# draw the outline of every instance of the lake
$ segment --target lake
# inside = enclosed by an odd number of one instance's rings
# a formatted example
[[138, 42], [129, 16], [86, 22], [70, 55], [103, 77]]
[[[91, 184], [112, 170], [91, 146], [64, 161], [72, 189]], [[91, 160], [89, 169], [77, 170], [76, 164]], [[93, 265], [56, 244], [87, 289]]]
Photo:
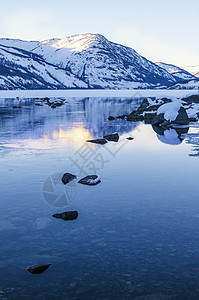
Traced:
[[[177, 130], [168, 130], [162, 134], [143, 122], [129, 122], [119, 119], [112, 121], [106, 119], [111, 115], [115, 116], [129, 113], [140, 105], [142, 98], [88, 98], [66, 98], [67, 104], [53, 109], [47, 105], [35, 106], [35, 99], [28, 98], [20, 101], [21, 109], [14, 109], [12, 105], [18, 105], [18, 100], [9, 98], [0, 100], [0, 171], [1, 205], [0, 228], [0, 299], [134, 299], [139, 300], [172, 299], [187, 300], [199, 298], [199, 230], [198, 180], [199, 152], [197, 140], [199, 136], [199, 123], [192, 123], [188, 132], [179, 137]], [[85, 141], [94, 138], [99, 138], [118, 131], [120, 138], [118, 142], [109, 142], [104, 145], [91, 144]], [[77, 181], [88, 174], [98, 174], [101, 178], [101, 183], [95, 186], [80, 185]], [[40, 275], [33, 275], [26, 271], [27, 266], [51, 262], [50, 268]], [[69, 221], [53, 218], [53, 214], [68, 211], [78, 210], [78, 220]], [[61, 176], [67, 172], [74, 174], [78, 177], [65, 186], [60, 181]]]

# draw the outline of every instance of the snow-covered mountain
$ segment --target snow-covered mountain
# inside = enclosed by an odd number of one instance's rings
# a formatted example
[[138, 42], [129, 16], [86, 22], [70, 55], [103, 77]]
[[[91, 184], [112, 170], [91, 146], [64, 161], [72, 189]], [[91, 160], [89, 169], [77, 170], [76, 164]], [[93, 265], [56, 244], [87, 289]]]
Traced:
[[194, 65], [196, 66], [188, 66], [184, 68], [186, 70], [193, 75], [197, 77], [199, 77], [199, 65]]
[[162, 62], [156, 62], [156, 64], [164, 69], [175, 77], [177, 81], [191, 80], [197, 78], [194, 75], [183, 69], [171, 64], [167, 64]]
[[171, 86], [178, 81], [173, 75], [140, 55], [134, 49], [108, 41], [105, 37], [99, 34], [84, 34], [71, 36], [64, 39], [54, 39], [41, 42], [32, 42], [10, 39], [0, 39], [0, 89], [52, 89], [85, 88], [122, 89], [145, 88], [159, 88]]

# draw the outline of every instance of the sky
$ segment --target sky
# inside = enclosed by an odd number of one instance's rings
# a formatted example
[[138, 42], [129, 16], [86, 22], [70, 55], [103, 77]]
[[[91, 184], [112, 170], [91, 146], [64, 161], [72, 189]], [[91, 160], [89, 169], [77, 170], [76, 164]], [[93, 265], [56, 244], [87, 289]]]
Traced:
[[164, 62], [174, 64], [178, 66], [188, 66], [199, 65], [199, 40], [198, 36], [199, 22], [198, 14], [199, 10], [199, 0], [149, 0], [114, 0], [102, 0], [98, 1], [90, 0], [36, 0], [32, 1], [22, 0], [8, 0], [1, 3], [0, 33], [0, 37], [5, 38], [14, 38], [40, 41], [52, 38], [63, 38], [72, 34], [93, 33], [100, 33], [110, 40], [133, 48], [141, 55], [154, 62]]

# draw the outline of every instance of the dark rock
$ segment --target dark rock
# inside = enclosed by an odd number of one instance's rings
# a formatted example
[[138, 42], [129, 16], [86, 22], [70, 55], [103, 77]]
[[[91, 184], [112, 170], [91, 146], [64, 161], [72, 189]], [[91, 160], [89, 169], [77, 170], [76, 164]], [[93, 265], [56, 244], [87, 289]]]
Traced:
[[120, 116], [115, 117], [118, 119], [125, 119], [126, 115], [122, 115]]
[[178, 115], [175, 120], [174, 122], [177, 124], [182, 125], [188, 125], [189, 123], [189, 118], [186, 111], [184, 107], [181, 107], [179, 111], [178, 110]]
[[125, 139], [129, 140], [133, 140], [135, 138], [131, 137], [128, 137]]
[[171, 127], [171, 122], [167, 121], [169, 120], [165, 120], [161, 123], [161, 127], [166, 128], [164, 129], [169, 129], [167, 128]]
[[138, 116], [143, 115], [143, 112], [136, 110], [137, 111], [133, 111], [128, 115], [131, 116]]
[[93, 140], [87, 140], [87, 142], [89, 142], [103, 145], [107, 143], [108, 142], [104, 139], [97, 139]]
[[182, 100], [187, 102], [188, 103], [199, 103], [199, 94], [195, 95], [192, 95], [188, 97], [182, 98]]
[[190, 117], [189, 120], [189, 122], [197, 122], [199, 120], [195, 117]]
[[66, 184], [70, 182], [71, 181], [76, 178], [76, 176], [72, 174], [68, 173], [65, 173], [62, 178], [63, 179], [61, 179], [64, 184]]
[[53, 215], [53, 217], [57, 218], [58, 219], [63, 219], [65, 221], [73, 220], [77, 219], [78, 215], [78, 212], [76, 211], [66, 211], [68, 212], [58, 213]]
[[108, 120], [115, 120], [115, 117], [111, 116], [110, 117], [109, 115]]
[[35, 103], [36, 106], [43, 106], [43, 105], [39, 103]]
[[53, 109], [57, 107], [55, 104], [49, 105], [52, 107], [50, 108], [54, 108]]
[[164, 116], [164, 114], [162, 113], [160, 114], [158, 114], [154, 119], [152, 123], [154, 125], [158, 125], [165, 121]]
[[172, 100], [165, 97], [161, 99], [164, 103], [164, 104], [172, 102]]
[[37, 265], [28, 267], [27, 270], [29, 272], [33, 274], [41, 274], [48, 269], [51, 264], [39, 264]]
[[105, 135], [104, 138], [105, 139], [109, 141], [111, 141], [118, 142], [119, 138], [119, 137], [118, 133], [114, 133], [116, 134]]
[[53, 105], [57, 107], [59, 107], [65, 104], [63, 103], [65, 102], [55, 102]]
[[142, 115], [137, 115], [129, 114], [131, 115], [127, 115], [127, 121], [131, 121], [136, 122], [143, 121], [144, 120], [144, 116]]
[[157, 114], [156, 112], [147, 113], [147, 111], [144, 115], [144, 119], [145, 123], [149, 124], [153, 123], [154, 118], [158, 115]]
[[85, 177], [78, 181], [79, 183], [87, 185], [95, 185], [101, 182], [100, 177], [96, 175], [89, 175]]
[[176, 131], [179, 136], [183, 134], [184, 134], [188, 133], [189, 129], [189, 126], [185, 127], [179, 127], [175, 128]]
[[150, 105], [148, 100], [146, 99], [144, 99], [139, 107], [138, 107], [137, 111], [144, 112], [149, 105]]
[[158, 134], [160, 135], [164, 135], [164, 133], [165, 129], [157, 125], [152, 125], [153, 130]]
[[159, 104], [157, 105], [152, 105], [148, 107], [147, 107], [145, 111], [157, 111], [159, 107], [163, 105], [164, 104]]
[[17, 109], [15, 108], [20, 109], [23, 107], [19, 106], [13, 106], [13, 108]]
[[51, 100], [49, 99], [51, 98], [46, 97], [42, 100], [47, 101]]

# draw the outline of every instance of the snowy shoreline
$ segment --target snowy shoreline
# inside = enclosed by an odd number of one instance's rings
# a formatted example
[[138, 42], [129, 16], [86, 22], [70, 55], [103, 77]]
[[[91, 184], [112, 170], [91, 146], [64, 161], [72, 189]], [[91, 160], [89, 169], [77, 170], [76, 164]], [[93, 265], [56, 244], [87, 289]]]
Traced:
[[154, 90], [126, 90], [84, 90], [79, 90], [4, 90], [0, 91], [0, 98], [17, 98], [15, 97], [24, 98], [33, 98], [40, 97], [38, 98], [47, 97], [85, 97], [101, 97], [105, 98], [112, 97], [123, 98], [121, 97], [130, 98], [153, 97], [163, 97], [167, 96], [179, 97], [179, 98], [195, 94], [199, 94], [199, 90], [168, 90], [166, 89]]

